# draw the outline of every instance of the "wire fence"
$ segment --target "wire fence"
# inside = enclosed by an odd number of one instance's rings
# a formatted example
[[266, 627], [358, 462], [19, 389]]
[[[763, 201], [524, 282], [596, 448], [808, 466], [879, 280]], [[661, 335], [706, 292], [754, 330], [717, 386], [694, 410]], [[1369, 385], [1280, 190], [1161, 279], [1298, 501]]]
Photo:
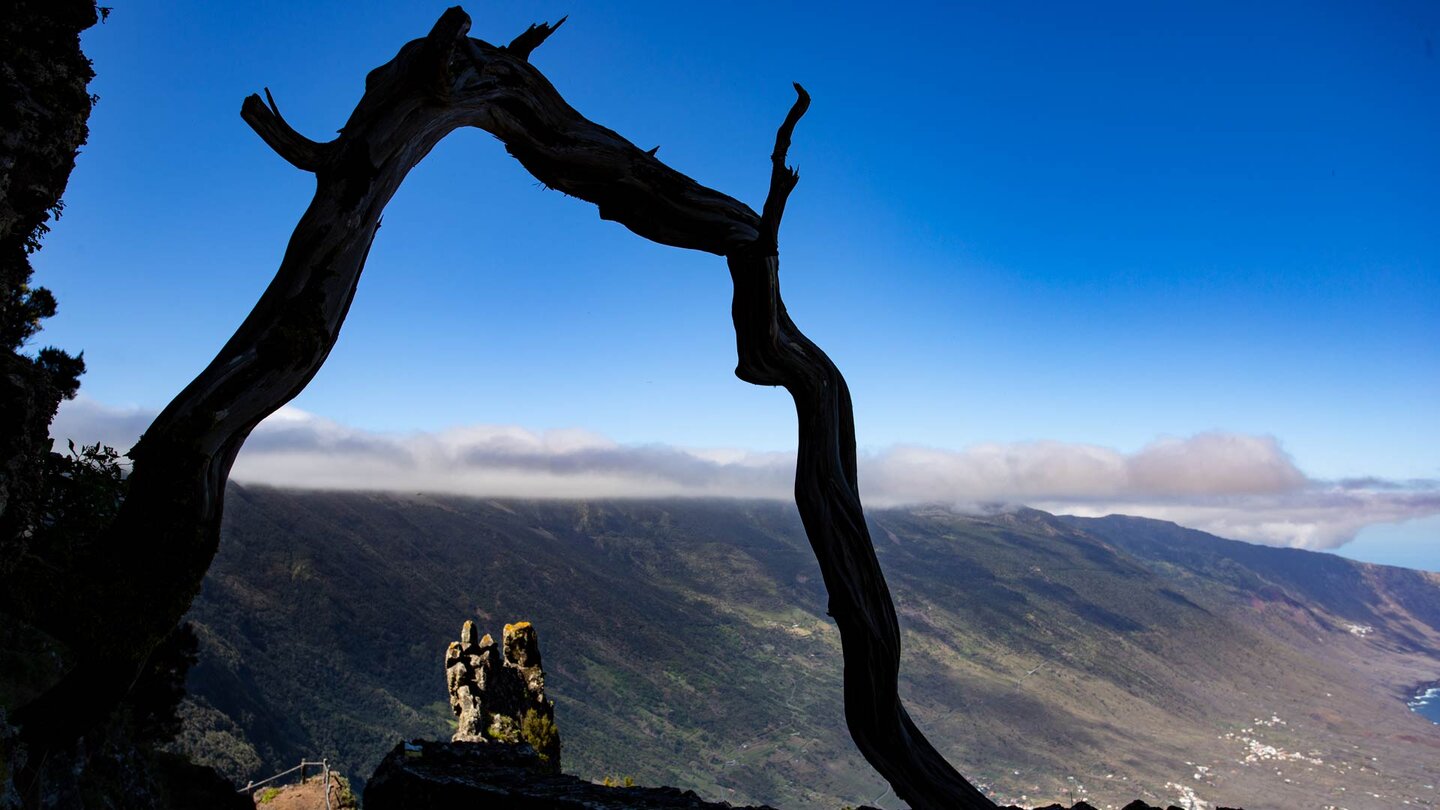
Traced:
[[238, 789], [236, 793], [251, 793], [255, 790], [298, 771], [300, 784], [305, 783], [305, 768], [310, 767], [318, 767], [321, 771], [324, 787], [324, 802], [323, 807], [327, 810], [332, 810], [332, 796], [337, 802], [340, 798], [335, 796], [332, 772], [328, 765], [328, 759], [323, 759], [319, 761], [310, 761], [302, 759], [298, 765], [259, 781], [251, 781], [245, 786]]

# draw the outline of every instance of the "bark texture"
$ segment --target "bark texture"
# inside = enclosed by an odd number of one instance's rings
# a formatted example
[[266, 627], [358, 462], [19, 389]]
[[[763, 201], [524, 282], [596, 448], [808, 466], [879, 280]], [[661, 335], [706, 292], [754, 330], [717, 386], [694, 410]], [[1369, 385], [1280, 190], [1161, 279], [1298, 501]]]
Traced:
[[446, 134], [464, 125], [485, 129], [541, 183], [597, 205], [600, 215], [656, 242], [726, 256], [735, 284], [734, 312], [741, 379], [761, 385], [783, 385], [793, 394], [800, 423], [796, 499], [824, 576], [844, 644], [846, 721], [862, 753], [905, 800], [915, 807], [977, 808], [994, 806], [941, 758], [910, 720], [897, 698], [899, 632], [890, 595], [870, 542], [856, 485], [854, 429], [848, 390], [836, 367], [788, 319], [778, 289], [777, 235], [784, 202], [799, 177], [783, 165], [790, 134], [809, 100], [804, 91], [777, 136], [771, 189], [763, 214], [670, 168], [616, 133], [579, 115], [526, 59], [557, 27], [538, 24], [501, 48], [467, 36], [470, 18], [458, 7], [447, 10], [427, 36], [404, 45], [395, 59], [368, 74], [365, 94], [336, 140], [318, 144], [288, 126], [273, 99], [250, 96], [242, 105], [242, 116], [280, 157], [317, 177], [316, 197], [299, 221], [275, 278], [246, 320], [207, 368], [162, 412], [134, 450], [129, 495], [93, 572], [109, 584], [89, 599], [106, 599], [114, 618], [105, 628], [74, 628], [113, 675], [98, 675], [83, 662], [74, 674], [89, 686], [79, 693], [65, 684], [30, 707], [28, 734], [57, 740], [77, 733], [121, 696], [148, 653], [185, 614], [216, 551], [225, 484], [234, 459], [253, 426], [298, 394], [316, 373], [336, 341], [385, 207], [407, 174]]

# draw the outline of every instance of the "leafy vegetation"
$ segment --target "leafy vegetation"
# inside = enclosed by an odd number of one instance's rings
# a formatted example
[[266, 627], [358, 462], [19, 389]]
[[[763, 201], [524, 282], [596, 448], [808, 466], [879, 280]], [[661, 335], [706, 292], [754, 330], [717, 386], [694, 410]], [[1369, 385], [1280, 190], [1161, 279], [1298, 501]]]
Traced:
[[64, 206], [61, 200], [78, 152], [89, 132], [86, 124], [94, 100], [86, 86], [95, 73], [79, 46], [79, 32], [97, 21], [93, 0], [22, 0], [0, 17], [0, 128], [5, 131], [4, 159], [0, 161], [0, 381], [0, 411], [6, 415], [6, 431], [0, 435], [0, 576], [13, 574], [15, 560], [25, 552], [34, 524], [34, 507], [44, 490], [42, 467], [50, 448], [47, 428], [61, 401], [75, 396], [84, 367], [83, 357], [49, 346], [27, 355], [43, 321], [57, 313], [57, 300], [47, 288], [33, 284], [30, 257], [40, 246], [52, 218], [58, 218]]
[[217, 710], [202, 698], [190, 696], [176, 710], [181, 723], [179, 731], [172, 741], [164, 746], [165, 750], [185, 754], [196, 764], [212, 768], [232, 784], [243, 784], [262, 769], [262, 761], [254, 746], [247, 740], [245, 732], [233, 719]]
[[607, 787], [634, 787], [636, 783], [633, 777], [628, 775], [620, 777], [607, 776], [602, 779], [600, 784]]
[[101, 535], [114, 519], [124, 499], [126, 471], [119, 454], [114, 448], [96, 443], [77, 448], [72, 440], [68, 445], [68, 454], [49, 453], [45, 460], [44, 485], [40, 497], [24, 570], [32, 575], [16, 583], [18, 588], [13, 594], [16, 612], [26, 616], [43, 609], [54, 597], [55, 588], [84, 590], [82, 567]]
[[537, 751], [542, 763], [549, 763], [551, 759], [550, 752], [557, 748], [559, 741], [558, 730], [552, 719], [530, 708], [525, 714], [521, 722], [520, 734], [524, 741]]
[[509, 743], [519, 742], [521, 738], [520, 730], [513, 718], [497, 714], [492, 719], [490, 726], [485, 729], [486, 736], [495, 741]]
[[359, 810], [359, 800], [353, 790], [349, 779], [342, 775], [332, 772], [331, 777], [336, 787], [332, 796], [337, 810]]

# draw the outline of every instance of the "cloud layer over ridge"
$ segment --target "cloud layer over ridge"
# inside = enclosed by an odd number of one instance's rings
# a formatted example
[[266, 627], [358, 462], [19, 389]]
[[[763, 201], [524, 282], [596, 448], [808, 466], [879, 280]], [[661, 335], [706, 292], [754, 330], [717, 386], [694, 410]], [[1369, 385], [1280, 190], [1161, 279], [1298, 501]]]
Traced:
[[[1098, 446], [1051, 441], [977, 445], [960, 451], [900, 445], [859, 458], [861, 494], [869, 507], [935, 502], [963, 507], [999, 503], [1024, 504], [1052, 512], [1085, 515], [1120, 513], [1165, 519], [1227, 537], [1271, 544], [1323, 549], [1343, 545], [1366, 525], [1397, 522], [1440, 514], [1440, 488], [1435, 481], [1389, 481], [1373, 477], [1321, 482], [1304, 476], [1273, 437], [1213, 432], [1182, 438], [1161, 438], [1132, 454]], [[623, 445], [584, 429], [537, 432], [514, 426], [474, 426], [435, 432], [393, 434], [362, 431], [286, 406], [256, 428], [238, 459], [231, 477], [240, 482], [318, 489], [419, 491], [468, 495], [579, 498], [694, 496], [789, 499], [793, 477], [794, 453], [685, 448], [666, 445]], [[127, 450], [153, 417], [153, 412], [114, 409], [83, 397], [64, 405], [51, 430], [56, 439], [107, 443]]]

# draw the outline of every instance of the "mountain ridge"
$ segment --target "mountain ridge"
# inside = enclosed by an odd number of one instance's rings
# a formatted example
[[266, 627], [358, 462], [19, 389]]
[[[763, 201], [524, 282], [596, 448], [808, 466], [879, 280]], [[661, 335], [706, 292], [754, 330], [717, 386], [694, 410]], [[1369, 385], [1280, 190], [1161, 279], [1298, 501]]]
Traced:
[[[448, 736], [440, 655], [455, 622], [532, 620], [539, 626], [569, 769], [594, 779], [624, 771], [643, 783], [677, 785], [713, 799], [784, 806], [895, 805], [852, 748], [839, 717], [839, 651], [816, 566], [792, 504], [724, 500], [524, 501], [378, 493], [323, 493], [232, 487], [221, 553], [191, 616], [201, 632], [202, 656], [191, 680], [193, 714], [238, 727], [225, 738], [265, 762], [322, 748], [360, 776], [401, 736]], [[1440, 729], [1407, 711], [1398, 692], [1440, 674], [1440, 638], [1431, 609], [1440, 606], [1435, 582], [1360, 568], [1351, 593], [1324, 600], [1266, 568], [1252, 570], [1199, 543], [1182, 566], [1113, 526], [1023, 509], [977, 516], [920, 507], [871, 511], [871, 529], [905, 635], [901, 693], [915, 718], [958, 768], [1004, 801], [1031, 804], [1086, 798], [1101, 807], [1140, 798], [1163, 805], [1186, 796], [1248, 808], [1313, 806], [1380, 807], [1393, 798], [1433, 802]], [[1375, 617], [1368, 636], [1348, 630], [1357, 615]], [[1278, 761], [1305, 785], [1261, 769]], [[1360, 762], [1359, 744], [1384, 764], [1384, 772]], [[1365, 786], [1386, 799], [1346, 797]], [[1262, 758], [1267, 746], [1291, 759]]]

